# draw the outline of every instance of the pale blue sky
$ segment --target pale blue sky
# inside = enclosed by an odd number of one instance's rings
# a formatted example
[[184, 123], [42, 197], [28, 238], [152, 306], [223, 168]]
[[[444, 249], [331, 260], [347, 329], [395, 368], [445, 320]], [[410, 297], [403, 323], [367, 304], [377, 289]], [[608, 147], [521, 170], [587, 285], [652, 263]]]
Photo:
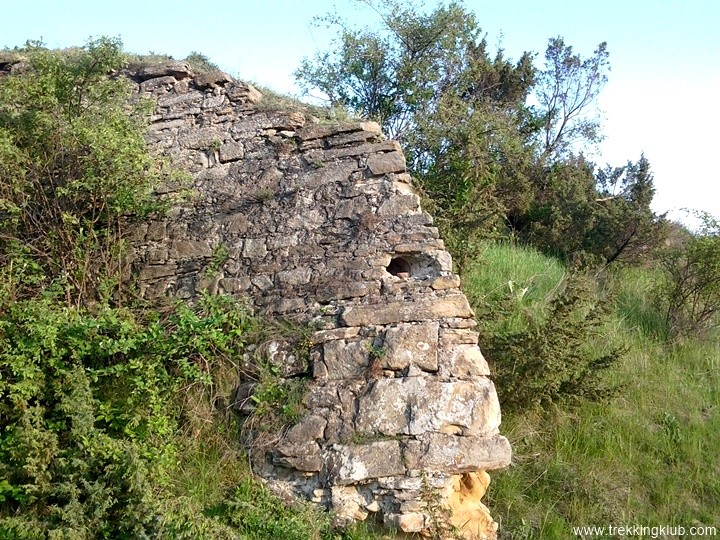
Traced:
[[[560, 35], [579, 52], [589, 56], [600, 41], [608, 41], [612, 71], [600, 99], [606, 137], [598, 161], [620, 164], [629, 159], [636, 161], [643, 150], [653, 166], [657, 190], [655, 206], [658, 211], [688, 207], [720, 214], [720, 175], [715, 157], [720, 153], [720, 103], [720, 0], [466, 0], [465, 5], [475, 13], [492, 46], [500, 41], [508, 56], [516, 58], [525, 50], [536, 51], [541, 59], [549, 37]], [[296, 92], [292, 75], [302, 58], [326, 47], [332, 34], [311, 24], [312, 17], [336, 9], [357, 26], [374, 25], [378, 19], [372, 11], [350, 0], [216, 0], [209, 2], [150, 0], [105, 1], [101, 0], [0, 0], [2, 23], [0, 46], [20, 46], [28, 39], [43, 39], [51, 48], [82, 44], [91, 36], [120, 36], [127, 51], [166, 53], [180, 59], [195, 50], [203, 53], [231, 74], [285, 92]], [[433, 6], [436, 0], [425, 0], [425, 5]]]

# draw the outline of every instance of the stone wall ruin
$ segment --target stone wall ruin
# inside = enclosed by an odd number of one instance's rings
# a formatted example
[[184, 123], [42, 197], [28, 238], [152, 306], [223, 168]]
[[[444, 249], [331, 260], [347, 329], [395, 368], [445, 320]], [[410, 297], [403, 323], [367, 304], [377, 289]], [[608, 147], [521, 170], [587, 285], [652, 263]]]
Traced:
[[274, 317], [290, 317], [314, 325], [309, 365], [285, 353], [284, 377], [308, 377], [307, 413], [262, 460], [257, 472], [276, 490], [294, 494], [332, 509], [339, 524], [371, 517], [404, 532], [428, 532], [437, 517], [436, 500], [452, 512], [442, 514], [468, 538], [494, 538], [497, 526], [480, 500], [488, 484], [487, 471], [510, 464], [510, 444], [499, 434], [500, 408], [487, 365], [477, 345], [474, 316], [431, 217], [420, 208], [399, 144], [384, 139], [377, 123], [359, 122], [337, 126], [321, 124], [301, 111], [268, 109], [257, 90], [220, 72], [194, 76], [188, 65], [178, 62], [140, 68], [127, 74], [136, 85], [136, 93], [157, 103], [147, 141], [192, 175], [196, 197], [164, 217], [151, 220], [137, 231], [135, 264], [142, 291], [147, 297], [170, 296], [191, 299], [202, 290], [249, 297], [256, 310]]

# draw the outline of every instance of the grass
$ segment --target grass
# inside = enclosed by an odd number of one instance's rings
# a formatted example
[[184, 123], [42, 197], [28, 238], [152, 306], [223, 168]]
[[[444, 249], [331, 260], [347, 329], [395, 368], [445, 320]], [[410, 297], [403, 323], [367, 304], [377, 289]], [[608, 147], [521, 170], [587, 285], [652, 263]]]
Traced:
[[[509, 438], [514, 450], [513, 464], [507, 470], [494, 472], [487, 504], [501, 525], [501, 539], [553, 539], [574, 538], [571, 527], [587, 525], [708, 525], [720, 528], [720, 345], [717, 339], [704, 342], [688, 341], [677, 347], [667, 344], [662, 311], [655, 300], [655, 288], [660, 276], [651, 270], [625, 268], [603, 277], [604, 288], [615, 292], [609, 299], [613, 304], [601, 347], [620, 343], [628, 349], [622, 361], [608, 369], [607, 379], [622, 386], [620, 394], [608, 403], [584, 403], [575, 407], [555, 407], [530, 413], [505, 414], [501, 431]], [[494, 244], [487, 247], [479, 264], [474, 265], [464, 281], [470, 297], [487, 299], [510, 290], [509, 282], [517, 285], [518, 296], [510, 324], [522, 324], [524, 310], [544, 310], [564, 271], [560, 264], [531, 250], [506, 244]]]

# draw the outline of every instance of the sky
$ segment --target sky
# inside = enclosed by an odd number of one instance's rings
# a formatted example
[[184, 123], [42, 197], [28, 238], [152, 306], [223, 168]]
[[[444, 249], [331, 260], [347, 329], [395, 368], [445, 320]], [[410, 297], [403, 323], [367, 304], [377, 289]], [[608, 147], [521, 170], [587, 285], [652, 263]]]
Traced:
[[[683, 220], [682, 208], [705, 211], [720, 217], [720, 170], [716, 157], [720, 151], [720, 0], [465, 0], [464, 5], [475, 13], [490, 45], [504, 48], [506, 56], [517, 60], [524, 51], [535, 51], [540, 61], [550, 37], [560, 36], [584, 57], [590, 56], [600, 42], [607, 41], [611, 66], [608, 83], [598, 98], [605, 138], [594, 161], [622, 166], [627, 160], [636, 161], [643, 152], [653, 168], [656, 190], [654, 209]], [[0, 34], [0, 47], [21, 46], [28, 40], [42, 39], [51, 49], [84, 44], [91, 36], [121, 37], [126, 51], [138, 53], [156, 52], [182, 58], [197, 50], [234, 77], [298, 96], [293, 76], [302, 59], [327, 49], [334, 33], [312, 23], [314, 18], [334, 11], [358, 27], [377, 27], [379, 20], [376, 13], [354, 0], [214, 0], [210, 2], [155, 0], [0, 0], [3, 25]], [[433, 7], [437, 0], [425, 0], [426, 6]]]

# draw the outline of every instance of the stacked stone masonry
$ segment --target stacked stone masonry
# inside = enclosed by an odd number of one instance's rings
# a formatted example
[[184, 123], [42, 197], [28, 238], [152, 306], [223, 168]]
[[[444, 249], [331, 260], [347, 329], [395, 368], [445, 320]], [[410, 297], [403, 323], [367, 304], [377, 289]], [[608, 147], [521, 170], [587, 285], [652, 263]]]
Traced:
[[[270, 110], [257, 90], [220, 72], [194, 76], [187, 64], [171, 63], [129, 71], [139, 97], [150, 98], [157, 104], [147, 136], [148, 143], [192, 175], [194, 196], [165, 216], [148, 221], [135, 233], [136, 269], [144, 296], [191, 299], [203, 290], [249, 298], [256, 311], [275, 317], [294, 318], [317, 329], [313, 335], [309, 366], [276, 344], [272, 355], [284, 360], [283, 373], [285, 377], [306, 376], [309, 380], [305, 402], [308, 412], [255, 467], [273, 489], [311, 500], [332, 510], [339, 524], [371, 517], [404, 532], [427, 532], [438, 517], [437, 501], [450, 512], [440, 512], [468, 538], [494, 538], [497, 527], [480, 500], [490, 480], [485, 471], [509, 465], [511, 447], [499, 433], [500, 413], [496, 392], [477, 342], [476, 323], [431, 216], [422, 211], [398, 143], [384, 140], [377, 123], [365, 122], [325, 126], [301, 111]], [[168, 185], [159, 190], [165, 194], [183, 187]], [[239, 383], [238, 395], [252, 391]]]

